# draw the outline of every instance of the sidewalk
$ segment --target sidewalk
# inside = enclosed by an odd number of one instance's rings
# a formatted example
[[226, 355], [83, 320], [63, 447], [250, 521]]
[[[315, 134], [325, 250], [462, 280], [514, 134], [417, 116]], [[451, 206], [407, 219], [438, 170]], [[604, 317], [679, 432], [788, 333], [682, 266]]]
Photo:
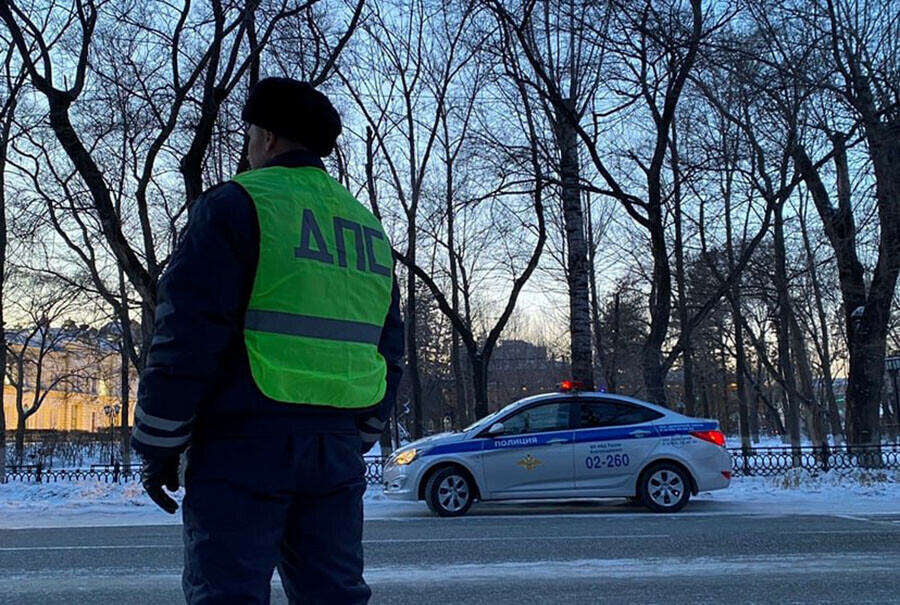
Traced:
[[[682, 514], [740, 514], [744, 515], [791, 514], [900, 514], [900, 472], [890, 471], [874, 476], [864, 471], [832, 471], [815, 477], [803, 470], [776, 477], [736, 478], [729, 489], [698, 495]], [[0, 529], [51, 527], [168, 524], [180, 524], [180, 514], [168, 515], [155, 507], [145, 495], [138, 483], [115, 484], [85, 481], [66, 483], [32, 484], [12, 482], [0, 486]], [[597, 500], [578, 504], [524, 502], [477, 504], [470, 514], [520, 514], [524, 513], [547, 514], [561, 512], [565, 514], [644, 513], [643, 507], [624, 507], [622, 500]], [[376, 485], [366, 493], [366, 517], [372, 519], [407, 518], [431, 515], [424, 503], [393, 502], [385, 498]]]

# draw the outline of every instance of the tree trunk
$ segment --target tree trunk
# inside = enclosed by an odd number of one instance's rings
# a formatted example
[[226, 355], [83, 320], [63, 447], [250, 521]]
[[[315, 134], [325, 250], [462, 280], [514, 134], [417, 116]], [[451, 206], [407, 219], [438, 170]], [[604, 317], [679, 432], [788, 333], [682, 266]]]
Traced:
[[775, 269], [773, 281], [778, 297], [777, 339], [779, 370], [783, 380], [787, 398], [787, 423], [795, 464], [799, 464], [799, 450], [801, 443], [799, 416], [799, 403], [791, 352], [790, 330], [792, 309], [788, 293], [788, 286], [786, 266], [786, 254], [784, 236], [783, 202], [779, 202], [775, 209], [774, 226], [774, 237]]
[[[866, 322], [865, 317], [853, 331], [850, 341], [850, 367], [846, 399], [848, 406], [847, 431], [848, 441], [853, 445], [876, 445], [880, 443], [879, 410], [883, 386], [885, 347], [884, 335], [872, 334], [877, 328], [873, 322]], [[871, 303], [866, 309], [866, 313], [875, 312]], [[851, 325], [856, 322], [851, 319]]]
[[379, 438], [379, 442], [382, 456], [389, 456], [393, 450], [393, 442], [392, 438], [393, 432], [393, 418], [390, 417], [386, 426], [388, 429], [383, 431]]
[[898, 390], [898, 371], [895, 370], [890, 372], [892, 383], [892, 399], [895, 411], [895, 434], [894, 439], [896, 440], [900, 439], [900, 390]]
[[824, 410], [820, 408], [814, 392], [812, 374], [805, 344], [802, 337], [802, 332], [795, 315], [792, 315], [790, 328], [795, 365], [800, 382], [800, 391], [804, 405], [808, 431], [813, 445], [817, 447], [827, 447], [827, 434], [824, 421]]
[[720, 341], [720, 348], [721, 354], [719, 367], [722, 387], [721, 392], [721, 403], [717, 414], [717, 418], [725, 433], [732, 433], [732, 428], [730, 422], [731, 416], [729, 412], [730, 387], [730, 383], [728, 375], [728, 370], [725, 340], [725, 331], [724, 328], [719, 331]]
[[818, 274], [818, 270], [809, 235], [809, 230], [804, 215], [799, 222], [807, 261], [807, 266], [813, 288], [814, 300], [819, 327], [819, 334], [820, 342], [818, 347], [819, 359], [822, 370], [823, 389], [827, 406], [827, 414], [835, 445], [839, 445], [843, 440], [843, 429], [834, 391], [831, 367], [832, 360], [830, 338], [828, 328], [828, 321], [823, 302], [822, 289]]
[[[407, 367], [409, 374], [412, 394], [413, 412], [413, 425], [410, 430], [413, 440], [420, 439], [423, 435], [422, 389], [418, 363], [417, 334], [417, 318], [416, 314], [417, 302], [415, 287], [416, 281], [414, 271], [408, 271], [407, 280], [407, 312], [406, 316], [407, 358]], [[413, 265], [416, 261], [414, 225], [409, 228], [410, 243], [408, 253], [408, 257]]]
[[487, 373], [486, 362], [480, 352], [470, 350], [469, 353], [471, 362], [475, 404], [475, 417], [481, 419], [489, 413], [488, 404], [487, 379]]
[[879, 407], [882, 393], [887, 330], [890, 306], [900, 270], [900, 250], [896, 245], [900, 238], [900, 214], [896, 211], [900, 200], [900, 146], [895, 129], [878, 122], [864, 124], [869, 151], [874, 168], [881, 237], [877, 262], [867, 290], [865, 272], [857, 253], [856, 228], [852, 209], [850, 175], [845, 143], [846, 135], [832, 134], [838, 207], [834, 207], [817, 170], [802, 145], [794, 149], [794, 160], [809, 190], [835, 254], [838, 265], [847, 334], [850, 365], [846, 397], [846, 438], [851, 445], [876, 445], [880, 443]]
[[[123, 346], [120, 355], [120, 392], [121, 412], [120, 435], [120, 447], [123, 465], [127, 467], [131, 465], [131, 451], [130, 442], [131, 438], [130, 419], [130, 359], [123, 340]], [[126, 330], [131, 329], [127, 325]]]
[[751, 430], [747, 388], [746, 383], [746, 375], [748, 371], [744, 342], [743, 327], [740, 317], [741, 311], [736, 287], [732, 297], [732, 312], [734, 319], [734, 333], [736, 352], [736, 377], [741, 443], [743, 450], [748, 451], [751, 447]]
[[[582, 383], [585, 390], [593, 390], [594, 386], [592, 354], [590, 305], [589, 298], [589, 268], [579, 181], [580, 171], [576, 130], [570, 118], [564, 115], [556, 115], [555, 128], [560, 154], [560, 173], [562, 184], [562, 197], [565, 233], [567, 246], [567, 272], [569, 296], [569, 323], [572, 379]], [[575, 107], [573, 98], [565, 101], [569, 112], [573, 112]]]
[[[130, 324], [129, 304], [124, 273], [120, 268], [119, 273], [119, 296], [120, 304], [119, 308], [120, 340], [120, 402], [121, 406], [120, 443], [121, 456], [123, 464], [128, 468], [131, 463], [131, 450], [130, 443], [131, 439], [130, 418], [130, 358], [135, 349]], [[121, 195], [116, 203], [116, 211], [121, 221]]]
[[620, 292], [616, 291], [614, 296], [613, 307], [612, 344], [610, 349], [612, 353], [611, 357], [607, 360], [606, 371], [606, 379], [608, 391], [613, 394], [617, 393], [617, 373], [618, 363], [617, 356], [619, 351], [621, 326], [620, 307]]
[[22, 410], [17, 416], [17, 424], [15, 438], [15, 460], [17, 465], [22, 465], [24, 462], [24, 442], [26, 427], [26, 414]]
[[7, 353], [5, 336], [4, 307], [4, 291], [6, 270], [7, 234], [7, 226], [5, 186], [5, 166], [8, 148], [14, 102], [8, 101], [6, 118], [3, 123], [2, 132], [0, 132], [0, 484], [5, 483], [6, 477], [6, 424], [5, 409], [3, 403], [5, 394], [4, 388], [7, 365]]
[[753, 443], [760, 443], [760, 420], [759, 416], [760, 404], [762, 397], [762, 360], [757, 355], [756, 374], [756, 379], [754, 382], [754, 391], [753, 404], [750, 411], [750, 416], [751, 436]]
[[[739, 418], [739, 429], [742, 447], [745, 454], [744, 459], [746, 462], [751, 447], [748, 402], [748, 395], [746, 385], [746, 376], [748, 372], [743, 330], [743, 315], [741, 307], [740, 288], [740, 280], [735, 280], [729, 296], [732, 314], [736, 354], [736, 363], [735, 376], [737, 391]], [[733, 272], [735, 268], [734, 234], [731, 214], [732, 210], [733, 170], [731, 154], [726, 152], [726, 173], [723, 194], [726, 235], [726, 254], [728, 262], [729, 272]], [[726, 150], [728, 145], [726, 141]]]
[[[591, 206], [591, 194], [587, 192], [587, 226], [588, 260], [588, 283], [590, 287], [591, 305], [591, 332], [594, 337], [594, 344], [596, 372], [599, 373], [599, 382], [606, 383], [605, 377], [606, 367], [609, 362], [603, 350], [603, 335], [600, 330], [600, 302], [597, 296], [597, 272], [594, 262], [597, 251], [597, 244], [594, 240], [594, 215]], [[609, 389], [609, 384], [602, 384], [603, 389]]]
[[693, 377], [693, 356], [689, 320], [685, 273], [681, 181], [677, 137], [676, 122], [673, 121], [670, 145], [672, 159], [674, 212], [673, 217], [675, 229], [675, 237], [674, 250], [676, 266], [675, 278], [677, 290], [679, 321], [683, 336], [683, 344], [684, 350], [682, 354], [683, 382], [684, 392], [685, 414], [691, 418], [695, 413], [695, 399]]
[[659, 207], [650, 214], [651, 247], [653, 258], [653, 268], [650, 301], [650, 330], [642, 351], [642, 364], [647, 400], [658, 405], [667, 406], [667, 399], [665, 389], [665, 369], [662, 362], [662, 346], [667, 335], [671, 302], [671, 275], [665, 241], [665, 231]]
[[226, 91], [216, 86], [216, 67], [218, 63], [218, 54], [211, 61], [203, 87], [203, 93], [201, 99], [201, 112], [194, 129], [194, 134], [190, 145], [179, 163], [185, 189], [185, 198], [189, 208], [203, 192], [203, 161], [211, 141], [215, 125], [221, 105], [225, 98]]
[[[761, 393], [760, 392], [765, 408], [765, 413], [771, 426], [774, 427], [774, 432], [781, 438], [783, 443], [787, 434], [787, 430], [783, 422], [778, 408], [771, 400]], [[772, 395], [771, 390], [769, 395]]]
[[704, 415], [705, 418], [712, 418], [712, 414], [710, 404], [708, 389], [709, 387], [705, 386], [702, 391], [702, 399]]
[[[454, 312], [460, 315], [459, 284], [459, 273], [457, 263], [455, 240], [455, 221], [453, 167], [453, 161], [446, 161], [446, 201], [448, 250], [451, 287], [451, 305]], [[451, 365], [454, 381], [456, 400], [457, 416], [455, 420], [460, 427], [469, 425], [473, 421], [466, 394], [465, 380], [460, 357], [460, 335], [455, 325], [451, 321]], [[449, 149], [446, 156], [450, 156]]]
[[898, 434], [898, 427], [893, 422], [894, 413], [892, 409], [892, 400], [894, 399], [894, 395], [893, 391], [888, 391], [886, 387], [883, 396], [881, 413], [885, 421], [887, 432], [887, 436], [890, 441], [896, 441]]

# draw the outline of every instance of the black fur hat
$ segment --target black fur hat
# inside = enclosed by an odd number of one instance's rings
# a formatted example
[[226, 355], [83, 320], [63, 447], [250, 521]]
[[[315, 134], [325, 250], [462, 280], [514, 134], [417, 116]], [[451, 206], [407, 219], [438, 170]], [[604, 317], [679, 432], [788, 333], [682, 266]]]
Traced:
[[333, 151], [336, 140], [341, 132], [341, 118], [326, 95], [316, 90], [308, 83], [288, 78], [270, 77], [260, 81], [251, 91], [242, 113], [243, 120], [272, 132], [304, 146], [321, 157], [326, 157]]

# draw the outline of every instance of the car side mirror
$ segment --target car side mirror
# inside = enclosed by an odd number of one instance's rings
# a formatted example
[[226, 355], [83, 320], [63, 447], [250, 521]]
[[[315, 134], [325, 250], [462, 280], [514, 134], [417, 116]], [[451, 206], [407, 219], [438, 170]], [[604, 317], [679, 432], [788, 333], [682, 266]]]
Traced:
[[498, 422], [493, 424], [488, 431], [488, 434], [492, 436], [500, 435], [504, 433], [505, 428], [502, 422]]

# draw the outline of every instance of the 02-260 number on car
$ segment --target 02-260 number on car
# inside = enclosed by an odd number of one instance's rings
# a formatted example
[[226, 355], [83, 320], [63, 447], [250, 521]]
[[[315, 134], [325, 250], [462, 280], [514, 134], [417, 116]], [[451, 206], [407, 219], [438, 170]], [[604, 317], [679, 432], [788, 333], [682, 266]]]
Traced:
[[598, 456], [600, 455], [589, 456], [585, 458], [585, 465], [587, 469], [614, 468], [628, 466], [630, 461], [628, 454], [616, 454], [614, 455]]

